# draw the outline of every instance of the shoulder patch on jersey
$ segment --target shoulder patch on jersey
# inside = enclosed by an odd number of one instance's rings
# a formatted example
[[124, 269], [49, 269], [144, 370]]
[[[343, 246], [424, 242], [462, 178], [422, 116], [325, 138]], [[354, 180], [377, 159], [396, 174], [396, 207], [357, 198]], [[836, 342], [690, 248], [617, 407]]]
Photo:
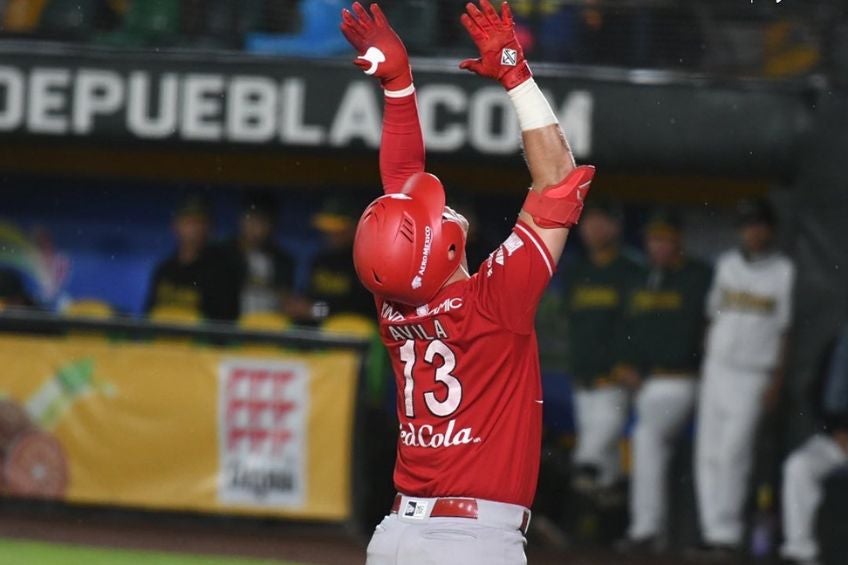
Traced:
[[547, 249], [544, 249], [542, 243], [540, 243], [539, 236], [523, 225], [520, 222], [516, 224], [515, 229], [519, 230], [525, 234], [533, 245], [538, 251], [541, 257], [544, 262], [550, 276], [552, 276], [554, 272], [554, 268], [552, 264]]
[[508, 256], [510, 256], [516, 251], [524, 245], [523, 241], [517, 234], [513, 232], [504, 242], [503, 246], [507, 251]]
[[503, 247], [499, 247], [501, 248], [498, 248], [495, 254], [495, 262], [500, 265], [504, 267], [504, 258]]

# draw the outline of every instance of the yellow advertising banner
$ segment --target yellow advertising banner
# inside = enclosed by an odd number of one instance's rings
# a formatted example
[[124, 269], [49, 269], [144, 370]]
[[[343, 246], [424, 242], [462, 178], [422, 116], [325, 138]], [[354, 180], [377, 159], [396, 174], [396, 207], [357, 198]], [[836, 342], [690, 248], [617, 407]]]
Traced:
[[126, 343], [81, 337], [51, 338], [0, 336], [0, 490], [9, 495], [53, 497], [75, 502], [152, 508], [344, 521], [351, 513], [351, 453], [358, 357], [354, 351], [287, 352], [270, 347], [238, 350], [166, 342]]

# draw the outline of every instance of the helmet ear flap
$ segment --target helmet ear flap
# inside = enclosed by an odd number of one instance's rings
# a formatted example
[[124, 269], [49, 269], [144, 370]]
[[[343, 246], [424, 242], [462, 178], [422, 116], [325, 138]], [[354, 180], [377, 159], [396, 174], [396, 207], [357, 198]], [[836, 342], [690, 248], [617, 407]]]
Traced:
[[451, 221], [443, 221], [441, 227], [441, 236], [444, 242], [444, 248], [447, 253], [453, 248], [454, 252], [453, 258], [450, 262], [450, 272], [447, 276], [453, 273], [462, 261], [465, 245], [465, 233], [462, 228], [457, 222]]

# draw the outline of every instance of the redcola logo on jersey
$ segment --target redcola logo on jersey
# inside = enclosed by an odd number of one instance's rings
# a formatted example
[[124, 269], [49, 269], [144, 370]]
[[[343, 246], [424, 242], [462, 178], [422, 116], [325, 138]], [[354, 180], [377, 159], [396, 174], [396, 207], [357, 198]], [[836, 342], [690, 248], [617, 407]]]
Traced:
[[457, 446], [478, 443], [482, 440], [478, 437], [473, 437], [473, 432], [470, 427], [462, 428], [456, 432], [456, 419], [451, 419], [448, 423], [445, 432], [434, 432], [434, 427], [428, 423], [417, 427], [411, 422], [400, 425], [400, 440], [403, 445], [413, 447], [435, 448]]

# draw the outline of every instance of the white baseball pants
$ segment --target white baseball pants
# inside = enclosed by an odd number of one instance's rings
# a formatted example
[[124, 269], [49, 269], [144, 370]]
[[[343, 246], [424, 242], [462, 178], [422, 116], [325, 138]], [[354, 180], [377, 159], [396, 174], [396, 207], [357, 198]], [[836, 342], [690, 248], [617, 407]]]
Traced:
[[577, 443], [573, 461], [578, 465], [592, 465], [599, 470], [598, 484], [603, 487], [609, 487], [616, 483], [621, 477], [619, 442], [629, 416], [628, 394], [622, 387], [601, 387], [603, 388], [577, 390], [574, 394], [577, 435]]
[[812, 560], [818, 557], [818, 544], [815, 538], [815, 520], [817, 511], [823, 497], [823, 483], [826, 476], [842, 465], [848, 464], [848, 454], [829, 436], [821, 434], [814, 436], [793, 452], [784, 464], [784, 470], [782, 494], [783, 500], [783, 521], [785, 540], [780, 552], [784, 558], [800, 561]]
[[640, 389], [635, 402], [637, 421], [633, 438], [633, 473], [630, 495], [631, 524], [628, 535], [631, 539], [638, 540], [663, 534], [667, 513], [667, 472], [674, 444], [690, 419], [694, 408], [698, 385], [694, 376], [690, 378], [681, 377], [667, 378], [658, 375], [650, 378]]
[[366, 565], [527, 565], [527, 560], [524, 551], [526, 541], [520, 529], [525, 509], [515, 505], [486, 501], [478, 499], [479, 514], [478, 519], [458, 518], [430, 518], [429, 513], [435, 499], [403, 497], [401, 508], [406, 508], [410, 499], [424, 504], [425, 512], [414, 517], [395, 513], [386, 516], [376, 528], [368, 546]]
[[721, 545], [739, 545], [742, 541], [744, 529], [743, 513], [753, 461], [755, 436], [762, 411], [764, 395], [771, 376], [766, 372], [748, 371], [727, 367], [719, 363], [707, 361], [704, 366], [698, 411], [695, 462], [697, 495], [702, 534], [705, 543]]

